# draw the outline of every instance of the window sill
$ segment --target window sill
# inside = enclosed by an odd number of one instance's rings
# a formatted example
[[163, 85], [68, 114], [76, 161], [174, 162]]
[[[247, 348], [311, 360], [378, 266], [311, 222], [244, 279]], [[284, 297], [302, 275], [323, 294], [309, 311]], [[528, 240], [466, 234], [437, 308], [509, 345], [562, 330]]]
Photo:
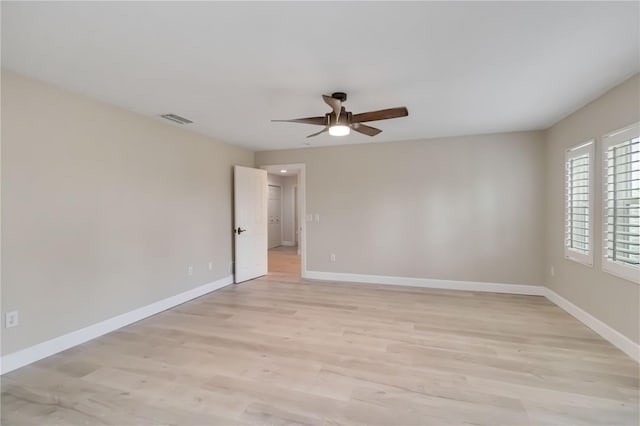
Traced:
[[621, 265], [611, 263], [611, 261], [603, 260], [602, 270], [607, 273], [616, 277], [621, 278], [636, 284], [640, 284], [640, 270], [625, 267]]
[[590, 268], [593, 268], [593, 260], [585, 256], [584, 257], [580, 256], [576, 256], [572, 254], [565, 253], [565, 259], [568, 260], [575, 262]]

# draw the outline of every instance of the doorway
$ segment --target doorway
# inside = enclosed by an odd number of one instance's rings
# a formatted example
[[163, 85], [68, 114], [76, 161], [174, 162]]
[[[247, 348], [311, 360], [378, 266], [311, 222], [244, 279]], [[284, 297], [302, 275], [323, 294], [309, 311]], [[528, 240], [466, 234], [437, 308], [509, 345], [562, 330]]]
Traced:
[[267, 217], [268, 227], [268, 275], [280, 279], [285, 279], [289, 278], [299, 280], [302, 275], [305, 254], [304, 222], [303, 218], [304, 212], [304, 165], [298, 164], [290, 164], [286, 165], [276, 165], [262, 166], [267, 172], [267, 181], [269, 197]]
[[[269, 182], [268, 185], [268, 249], [276, 248], [282, 245], [283, 230], [282, 223], [283, 198], [282, 195], [282, 185]], [[268, 180], [272, 177], [268, 175]]]

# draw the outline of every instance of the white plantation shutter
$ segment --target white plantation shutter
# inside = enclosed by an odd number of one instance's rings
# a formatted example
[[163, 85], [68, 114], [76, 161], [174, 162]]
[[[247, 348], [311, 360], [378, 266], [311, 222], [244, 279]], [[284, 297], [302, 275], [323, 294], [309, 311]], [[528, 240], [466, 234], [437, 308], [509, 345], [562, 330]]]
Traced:
[[593, 199], [592, 195], [593, 179], [593, 140], [570, 149], [566, 152], [565, 163], [566, 180], [565, 191], [565, 257], [591, 266], [593, 262], [592, 241], [592, 209]]
[[604, 259], [603, 269], [611, 273], [636, 282], [640, 281], [640, 142], [638, 124], [603, 137], [603, 156], [604, 162], [603, 173], [604, 193], [603, 197], [604, 209], [604, 217], [603, 230], [604, 235], [603, 250]]

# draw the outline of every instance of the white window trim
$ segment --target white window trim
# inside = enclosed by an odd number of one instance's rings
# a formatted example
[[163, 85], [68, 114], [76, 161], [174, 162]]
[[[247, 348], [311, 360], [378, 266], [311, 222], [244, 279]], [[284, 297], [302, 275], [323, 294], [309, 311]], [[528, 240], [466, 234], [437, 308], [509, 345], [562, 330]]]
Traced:
[[607, 246], [606, 242], [607, 238], [607, 174], [608, 170], [607, 157], [607, 152], [610, 146], [618, 144], [640, 135], [640, 122], [614, 131], [603, 136], [602, 141], [602, 222], [602, 270], [612, 275], [628, 280], [640, 285], [640, 270], [631, 266], [610, 261], [607, 256]]
[[[565, 259], [571, 260], [593, 268], [593, 251], [594, 236], [593, 227], [594, 197], [593, 191], [594, 187], [594, 150], [595, 140], [591, 139], [582, 143], [569, 148], [565, 153], [565, 183], [564, 187], [565, 191], [564, 200], [564, 222], [563, 235], [564, 255]], [[567, 210], [568, 204], [567, 196], [568, 182], [566, 181], [567, 173], [566, 166], [569, 159], [575, 157], [586, 154], [585, 153], [589, 155], [589, 188], [588, 186], [589, 201], [588, 214], [589, 218], [588, 222], [589, 238], [588, 242], [589, 248], [587, 255], [572, 249], [566, 245], [567, 229]]]

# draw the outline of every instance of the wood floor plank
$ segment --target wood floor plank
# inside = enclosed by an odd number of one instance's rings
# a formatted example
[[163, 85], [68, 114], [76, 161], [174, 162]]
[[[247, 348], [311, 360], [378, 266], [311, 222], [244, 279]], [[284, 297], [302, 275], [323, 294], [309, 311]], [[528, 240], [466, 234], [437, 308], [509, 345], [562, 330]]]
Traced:
[[593, 425], [598, 424], [637, 425], [639, 421], [639, 371], [638, 364], [543, 297], [425, 289], [393, 286], [304, 281], [300, 278], [295, 248], [282, 248], [270, 252], [270, 275], [214, 292], [11, 373], [2, 376], [2, 425], [166, 424], [209, 425], [260, 424], [355, 425], [497, 425]]

